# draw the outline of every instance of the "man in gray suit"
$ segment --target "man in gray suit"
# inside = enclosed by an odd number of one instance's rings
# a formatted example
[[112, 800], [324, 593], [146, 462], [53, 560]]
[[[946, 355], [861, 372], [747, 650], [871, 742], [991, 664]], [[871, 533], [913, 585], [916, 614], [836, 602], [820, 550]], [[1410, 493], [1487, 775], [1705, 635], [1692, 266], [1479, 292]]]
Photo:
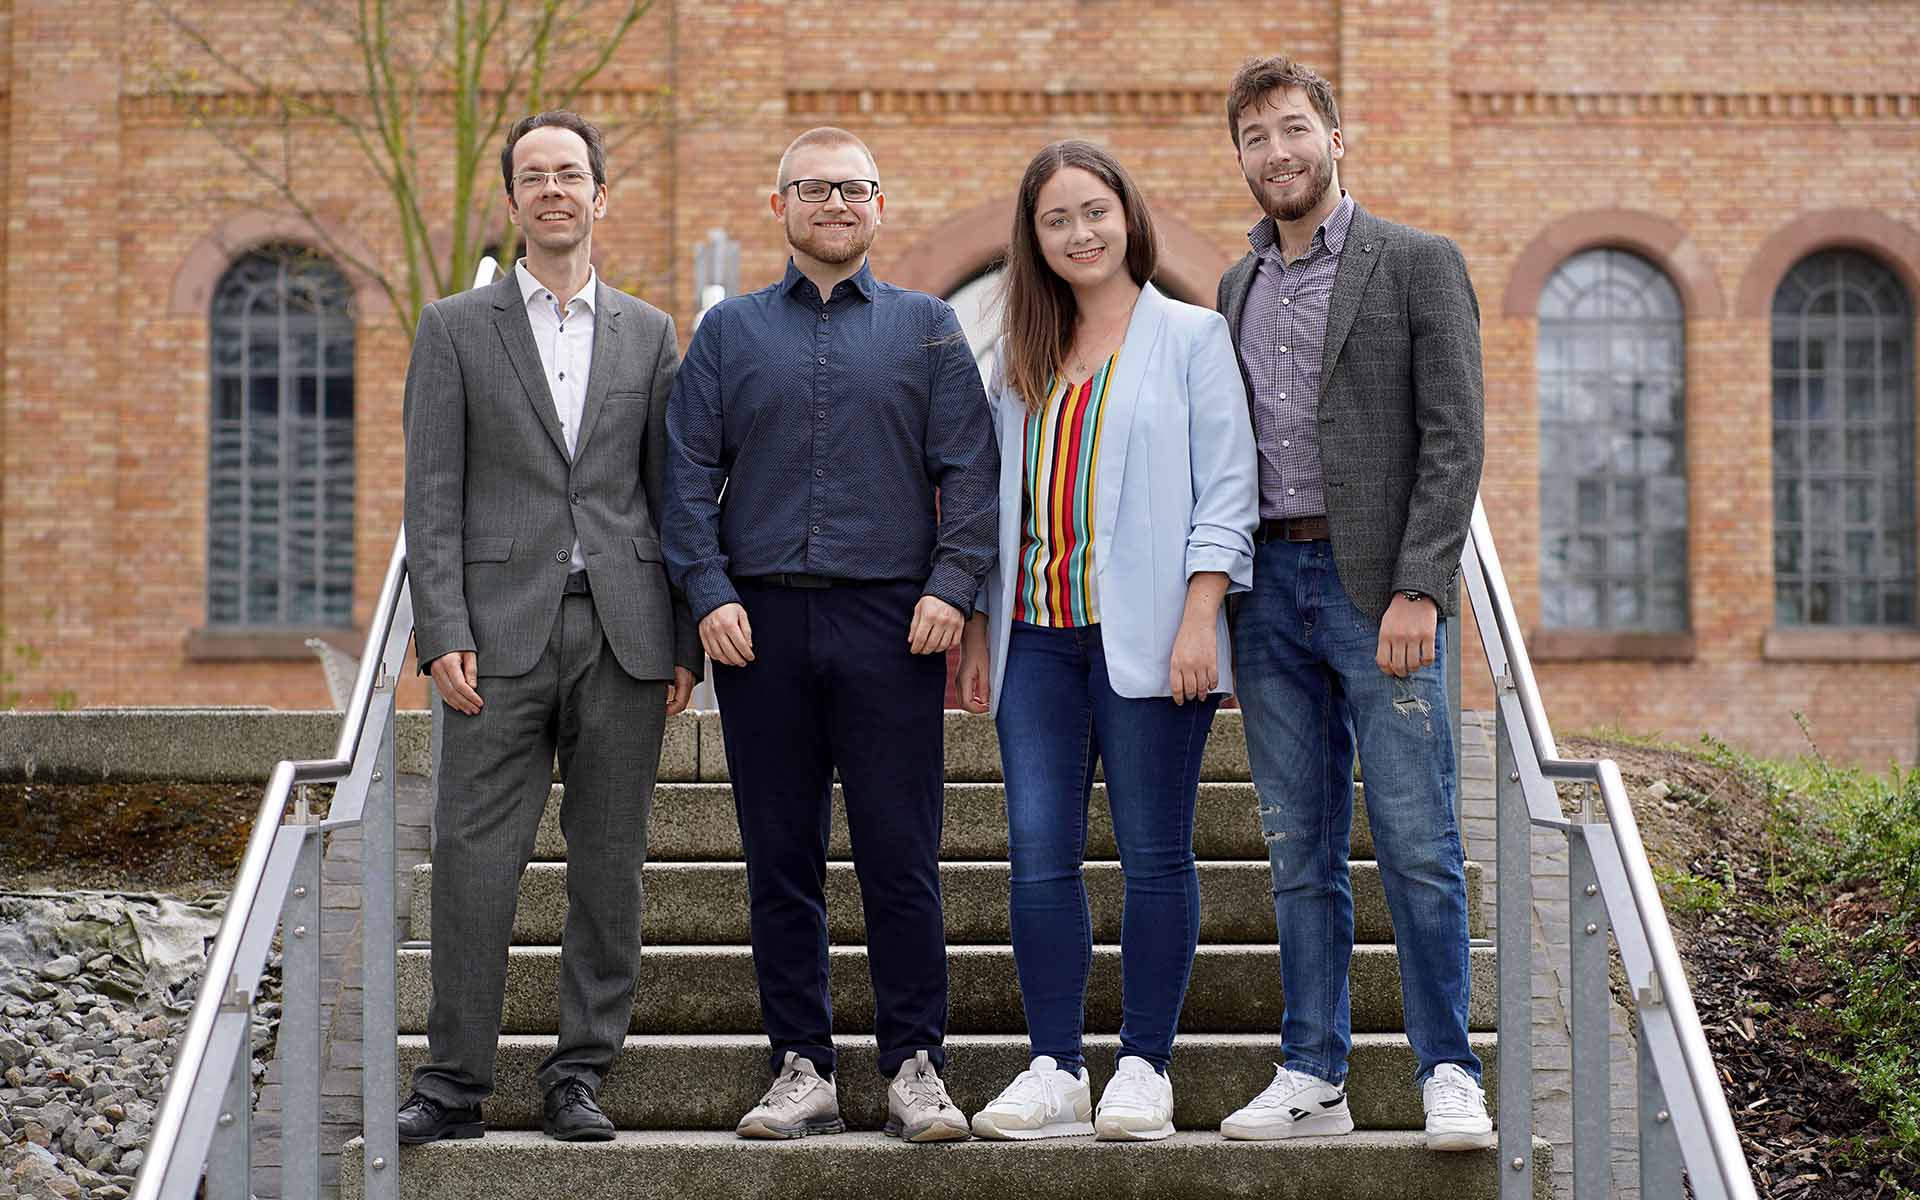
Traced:
[[446, 705], [434, 826], [430, 1061], [418, 1069], [399, 1119], [403, 1143], [482, 1135], [481, 1101], [491, 1093], [508, 949], [520, 877], [531, 855], [557, 752], [565, 790], [560, 822], [568, 844], [568, 911], [563, 938], [558, 1046], [539, 1069], [546, 1133], [567, 1140], [609, 1140], [614, 1129], [594, 1100], [627, 1031], [640, 949], [641, 874], [665, 717], [684, 709], [703, 658], [689, 609], [665, 578], [656, 522], [663, 480], [665, 408], [679, 359], [670, 317], [600, 282], [591, 263], [591, 230], [608, 203], [601, 134], [575, 113], [545, 112], [517, 123], [501, 156], [509, 215], [525, 237], [526, 257], [500, 282], [428, 304], [418, 326], [406, 385], [406, 524], [417, 655]]
[[1482, 460], [1482, 383], [1477, 304], [1461, 253], [1448, 239], [1372, 217], [1339, 187], [1338, 164], [1346, 154], [1331, 86], [1308, 68], [1279, 57], [1247, 62], [1230, 85], [1227, 119], [1242, 174], [1265, 215], [1249, 233], [1251, 252], [1224, 275], [1217, 299], [1236, 341], [1252, 407], [1260, 470], [1261, 515], [1252, 592], [1241, 598], [1231, 622], [1235, 672], [1273, 876], [1285, 1008], [1281, 1064], [1270, 1087], [1221, 1125], [1226, 1137], [1261, 1139], [1350, 1132], [1353, 1125], [1344, 1089], [1351, 1043], [1347, 979], [1355, 932], [1348, 860], [1355, 747], [1363, 765], [1367, 811], [1400, 955], [1406, 1031], [1418, 1059], [1429, 1148], [1455, 1151], [1492, 1144], [1477, 1058], [1467, 1043], [1468, 937], [1464, 864], [1454, 812], [1455, 777], [1443, 666], [1449, 652], [1438, 617], [1457, 603], [1452, 582], [1472, 514]]

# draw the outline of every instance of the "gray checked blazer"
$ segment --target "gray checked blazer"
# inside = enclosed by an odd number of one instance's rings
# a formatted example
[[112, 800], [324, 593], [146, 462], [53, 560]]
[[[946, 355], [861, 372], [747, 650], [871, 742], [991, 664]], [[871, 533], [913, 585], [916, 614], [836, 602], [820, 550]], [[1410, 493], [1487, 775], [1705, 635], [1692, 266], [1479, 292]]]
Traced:
[[[1318, 409], [1318, 444], [1335, 566], [1353, 603], [1377, 620], [1399, 589], [1416, 589], [1436, 598], [1443, 613], [1455, 611], [1454, 578], [1473, 512], [1483, 460], [1483, 385], [1478, 306], [1463, 257], [1452, 240], [1375, 217], [1356, 205], [1330, 298]], [[1242, 313], [1255, 275], [1255, 255], [1250, 252], [1219, 281], [1218, 302], [1238, 348]]]
[[433, 302], [422, 312], [405, 386], [405, 523], [418, 661], [424, 666], [449, 651], [475, 650], [482, 675], [517, 676], [534, 668], [547, 645], [578, 537], [603, 631], [620, 666], [638, 680], [671, 679], [676, 664], [700, 675], [703, 659], [690, 609], [668, 583], [657, 533], [665, 459], [664, 414], [679, 358], [672, 320], [666, 314], [601, 282], [595, 294], [595, 334], [582, 422], [571, 462], [516, 278], [510, 271], [495, 283]]

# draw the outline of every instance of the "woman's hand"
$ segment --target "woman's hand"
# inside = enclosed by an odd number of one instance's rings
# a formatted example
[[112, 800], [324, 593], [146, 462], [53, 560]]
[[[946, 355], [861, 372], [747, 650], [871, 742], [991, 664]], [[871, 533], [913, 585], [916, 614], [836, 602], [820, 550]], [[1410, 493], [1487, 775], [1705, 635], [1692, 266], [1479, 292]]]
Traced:
[[1190, 612], [1182, 622], [1175, 639], [1170, 664], [1170, 680], [1172, 699], [1176, 705], [1204, 698], [1216, 688], [1219, 681], [1215, 624], [1211, 618], [1198, 619]]
[[961, 705], [968, 713], [983, 714], [988, 711], [991, 698], [991, 667], [987, 616], [976, 611], [967, 621], [961, 635], [960, 646], [961, 655], [956, 677], [956, 688]]

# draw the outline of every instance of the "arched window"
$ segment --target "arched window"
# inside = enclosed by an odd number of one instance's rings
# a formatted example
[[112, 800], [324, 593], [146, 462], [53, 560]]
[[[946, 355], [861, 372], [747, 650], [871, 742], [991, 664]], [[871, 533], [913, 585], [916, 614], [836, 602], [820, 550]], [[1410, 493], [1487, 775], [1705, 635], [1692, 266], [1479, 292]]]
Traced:
[[351, 624], [354, 545], [354, 325], [348, 281], [329, 261], [303, 248], [278, 246], [254, 251], [235, 262], [216, 285], [211, 306], [211, 387], [208, 573], [208, 624], [214, 628], [343, 627]]
[[1542, 537], [1542, 624], [1548, 628], [1675, 632], [1687, 628], [1687, 488], [1684, 449], [1684, 316], [1678, 292], [1665, 274], [1642, 257], [1615, 248], [1577, 252], [1560, 265], [1544, 287], [1539, 308], [1538, 355]]
[[1780, 625], [1896, 626], [1916, 624], [1913, 318], [1909, 298], [1891, 270], [1872, 258], [1853, 251], [1826, 251], [1810, 255], [1791, 270], [1775, 292], [1772, 309], [1773, 434], [1775, 617]]

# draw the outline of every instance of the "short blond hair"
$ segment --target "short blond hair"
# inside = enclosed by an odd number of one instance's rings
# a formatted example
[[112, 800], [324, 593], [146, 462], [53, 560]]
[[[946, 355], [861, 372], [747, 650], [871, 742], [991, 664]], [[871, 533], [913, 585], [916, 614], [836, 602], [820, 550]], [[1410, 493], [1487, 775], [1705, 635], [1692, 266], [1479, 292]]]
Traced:
[[858, 136], [843, 128], [831, 126], [821, 126], [807, 130], [794, 139], [785, 150], [779, 162], [776, 183], [777, 190], [783, 190], [791, 181], [789, 174], [791, 160], [798, 151], [813, 146], [851, 146], [857, 148], [867, 160], [876, 177], [878, 173], [877, 162], [868, 147]]

